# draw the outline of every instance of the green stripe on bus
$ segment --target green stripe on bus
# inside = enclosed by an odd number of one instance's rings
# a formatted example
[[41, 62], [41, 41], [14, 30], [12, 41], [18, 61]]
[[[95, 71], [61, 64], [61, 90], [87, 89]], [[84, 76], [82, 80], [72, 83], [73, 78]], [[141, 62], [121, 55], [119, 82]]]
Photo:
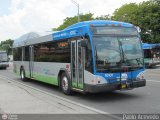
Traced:
[[20, 71], [18, 70], [14, 71], [16, 74], [17, 75], [19, 76], [20, 75]]
[[27, 71], [25, 71], [25, 76], [28, 78], [30, 78], [30, 73]]
[[72, 86], [73, 88], [77, 88], [77, 83], [76, 82], [72, 82]]
[[[40, 81], [51, 84], [56, 85], [58, 85], [58, 82], [57, 77], [48, 76], [35, 73], [34, 72], [33, 77], [34, 79], [38, 81]], [[83, 84], [78, 84], [78, 87], [76, 82], [72, 82], [72, 87], [74, 88], [78, 88], [83, 89], [84, 85], [83, 87]], [[27, 71], [25, 71], [25, 76], [28, 78], [30, 78], [30, 73]], [[20, 71], [18, 70], [17, 69], [15, 73], [18, 75], [20, 75]]]
[[78, 88], [83, 89], [83, 84], [78, 84]]
[[78, 87], [76, 82], [72, 82], [72, 87], [75, 88], [83, 89], [83, 84], [78, 84]]
[[[58, 81], [56, 77], [52, 76], [54, 77], [50, 76], [48, 76], [35, 73], [34, 72], [33, 77], [34, 79], [38, 81], [40, 81], [51, 84], [56, 85], [58, 85]], [[28, 78], [30, 78], [30, 73], [27, 71], [25, 71], [25, 76]], [[19, 73], [17, 72], [15, 73], [19, 75]], [[20, 71], [19, 70], [19, 72], [20, 72]]]
[[55, 77], [43, 75], [38, 74], [34, 73], [34, 75], [33, 73], [34, 79], [47, 83], [53, 84], [54, 85], [58, 85], [58, 82], [57, 77]]

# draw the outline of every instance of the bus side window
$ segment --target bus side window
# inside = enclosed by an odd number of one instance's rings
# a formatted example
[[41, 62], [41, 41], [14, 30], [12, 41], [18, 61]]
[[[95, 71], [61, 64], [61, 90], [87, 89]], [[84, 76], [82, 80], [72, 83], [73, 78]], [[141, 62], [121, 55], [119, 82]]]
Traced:
[[14, 56], [13, 54], [14, 57], [13, 58], [14, 61], [21, 61], [22, 59], [22, 48], [20, 47], [18, 48], [14, 48], [13, 51]]
[[29, 46], [26, 46], [25, 49], [25, 53], [24, 51], [25, 54], [24, 61], [29, 61]]

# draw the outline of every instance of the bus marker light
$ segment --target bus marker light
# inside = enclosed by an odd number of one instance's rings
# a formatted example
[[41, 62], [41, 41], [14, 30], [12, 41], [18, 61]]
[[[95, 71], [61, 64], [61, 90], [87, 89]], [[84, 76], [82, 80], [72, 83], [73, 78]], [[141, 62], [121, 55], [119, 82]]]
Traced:
[[121, 86], [122, 90], [124, 88], [126, 88], [126, 84], [122, 84]]
[[66, 68], [69, 68], [69, 65], [66, 65]]
[[95, 25], [91, 24], [90, 23], [90, 27], [93, 27]]

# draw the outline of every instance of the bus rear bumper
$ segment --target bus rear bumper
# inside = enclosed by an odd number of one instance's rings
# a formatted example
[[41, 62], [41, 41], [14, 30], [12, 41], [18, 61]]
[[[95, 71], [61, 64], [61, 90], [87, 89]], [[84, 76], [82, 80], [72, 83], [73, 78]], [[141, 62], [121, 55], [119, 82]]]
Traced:
[[0, 63], [0, 68], [4, 68], [9, 67], [9, 64], [4, 64]]
[[126, 88], [121, 88], [121, 84], [119, 83], [114, 83], [110, 84], [112, 83], [108, 84], [110, 83], [103, 84], [93, 85], [85, 84], [85, 92], [93, 93], [104, 92], [118, 90], [123, 90], [121, 89], [128, 90], [133, 89], [134, 88], [146, 86], [146, 80], [144, 79], [140, 80], [135, 80], [130, 83], [128, 83], [126, 84]]

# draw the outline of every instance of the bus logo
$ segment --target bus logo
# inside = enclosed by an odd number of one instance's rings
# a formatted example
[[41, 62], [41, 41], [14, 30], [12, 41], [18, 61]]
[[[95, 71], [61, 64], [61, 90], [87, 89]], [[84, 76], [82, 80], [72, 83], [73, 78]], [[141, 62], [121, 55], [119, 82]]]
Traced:
[[113, 74], [105, 74], [105, 77], [113, 77]]
[[76, 34], [76, 30], [72, 31], [70, 31], [70, 35], [75, 35]]

